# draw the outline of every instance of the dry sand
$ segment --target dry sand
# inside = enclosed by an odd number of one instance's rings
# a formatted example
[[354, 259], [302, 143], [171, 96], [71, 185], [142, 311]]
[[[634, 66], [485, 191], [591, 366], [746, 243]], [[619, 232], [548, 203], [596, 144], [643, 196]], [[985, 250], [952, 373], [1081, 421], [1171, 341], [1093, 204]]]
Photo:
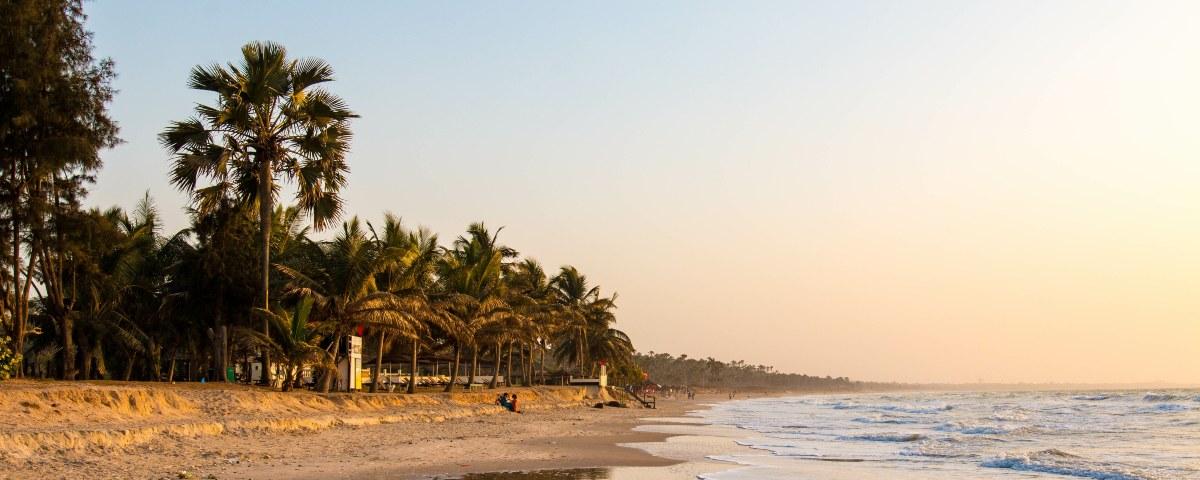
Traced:
[[677, 416], [702, 406], [706, 399], [663, 401], [657, 411], [638, 408], [592, 408], [582, 389], [565, 387], [510, 389], [519, 393], [526, 413], [514, 415], [490, 403], [498, 392], [439, 394], [345, 394], [319, 395], [306, 392], [279, 393], [248, 387], [218, 385], [87, 382], [78, 383], [11, 381], [0, 386], [0, 478], [24, 479], [87, 478], [206, 478], [229, 479], [318, 478], [422, 478], [484, 471], [611, 466], [656, 466], [676, 463], [617, 443], [660, 441], [670, 435], [631, 431], [648, 417]]

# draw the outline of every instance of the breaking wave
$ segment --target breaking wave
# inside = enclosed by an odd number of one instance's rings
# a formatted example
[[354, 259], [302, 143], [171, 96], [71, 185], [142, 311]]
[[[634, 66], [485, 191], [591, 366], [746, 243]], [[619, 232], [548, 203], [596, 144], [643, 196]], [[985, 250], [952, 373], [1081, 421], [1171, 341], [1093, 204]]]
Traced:
[[1089, 461], [1077, 456], [1055, 449], [1049, 449], [1035, 452], [1022, 454], [1011, 454], [985, 461], [980, 465], [987, 468], [998, 468], [1022, 471], [1035, 472], [1102, 480], [1157, 480], [1155, 476], [1122, 466]]
[[915, 433], [904, 434], [902, 433], [883, 433], [881, 434], [866, 434], [838, 437], [843, 440], [852, 440], [882, 442], [913, 442], [923, 440], [927, 438], [923, 435]]

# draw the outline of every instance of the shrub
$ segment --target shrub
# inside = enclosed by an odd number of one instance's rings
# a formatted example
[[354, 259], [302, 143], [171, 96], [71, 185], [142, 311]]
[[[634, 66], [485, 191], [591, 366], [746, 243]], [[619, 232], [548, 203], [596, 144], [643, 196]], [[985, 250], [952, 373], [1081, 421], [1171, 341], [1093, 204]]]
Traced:
[[20, 367], [22, 358], [21, 354], [13, 351], [10, 346], [12, 340], [7, 335], [0, 338], [0, 380], [4, 380], [10, 378]]

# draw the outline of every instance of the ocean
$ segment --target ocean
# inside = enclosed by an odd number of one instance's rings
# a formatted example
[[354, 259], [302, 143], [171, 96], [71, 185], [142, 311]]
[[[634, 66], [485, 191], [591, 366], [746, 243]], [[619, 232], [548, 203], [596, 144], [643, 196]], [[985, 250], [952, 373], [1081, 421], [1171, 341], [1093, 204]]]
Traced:
[[750, 450], [709, 457], [738, 465], [734, 468], [700, 476], [708, 480], [809, 478], [816, 479], [868, 478], [891, 479], [959, 479], [1078, 478], [1104, 480], [1200, 479], [1200, 391], [1179, 391], [939, 393], [833, 395], [755, 399], [718, 404], [710, 410], [696, 413], [711, 424], [735, 427], [746, 434], [736, 441]]

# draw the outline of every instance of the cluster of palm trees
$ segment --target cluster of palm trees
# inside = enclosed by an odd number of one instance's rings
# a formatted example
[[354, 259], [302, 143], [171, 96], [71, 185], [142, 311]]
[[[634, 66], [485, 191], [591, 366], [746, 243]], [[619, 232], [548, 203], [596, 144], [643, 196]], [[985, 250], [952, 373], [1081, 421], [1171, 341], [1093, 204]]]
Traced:
[[[481, 223], [473, 224], [447, 247], [439, 246], [437, 237], [424, 229], [407, 229], [396, 216], [388, 214], [378, 226], [351, 217], [329, 241], [312, 241], [296, 222], [297, 210], [280, 208], [272, 218], [280, 220], [272, 251], [279, 295], [273, 310], [259, 310], [258, 314], [267, 318], [271, 329], [265, 334], [242, 328], [235, 333], [247, 348], [269, 352], [286, 364], [283, 385], [286, 390], [297, 382], [296, 373], [302, 363], [321, 365], [327, 373], [333, 361], [343, 355], [339, 339], [362, 328], [371, 340], [370, 350], [376, 362], [372, 387], [378, 387], [382, 361], [392, 348], [401, 348], [409, 354], [408, 392], [415, 390], [419, 358], [424, 353], [452, 356], [450, 378], [460, 377], [459, 366], [466, 362], [468, 379], [478, 378], [481, 360], [491, 362], [492, 387], [496, 387], [502, 364], [507, 364], [507, 382], [518, 377], [523, 385], [545, 380], [546, 353], [555, 368], [569, 364], [578, 375], [592, 375], [597, 361], [608, 361], [618, 365], [631, 364], [633, 345], [627, 336], [611, 326], [615, 320], [613, 297], [604, 297], [574, 267], [566, 266], [550, 278], [535, 259], [518, 259], [516, 251], [498, 243], [499, 230], [493, 232]], [[328, 392], [333, 375], [321, 375], [320, 389]], [[518, 376], [511, 375], [514, 361], [518, 364]]]
[[[344, 101], [323, 87], [333, 79], [332, 67], [318, 59], [292, 59], [278, 43], [247, 43], [237, 64], [196, 66], [189, 76], [189, 87], [215, 94], [214, 104], [197, 106], [193, 117], [169, 124], [159, 139], [171, 156], [170, 182], [191, 196], [190, 226], [170, 236], [163, 235], [158, 213], [148, 195], [133, 211], [85, 209], [57, 198], [53, 205], [64, 210], [36, 230], [50, 232], [37, 244], [19, 232], [35, 232], [34, 226], [12, 223], [18, 248], [12, 260], [34, 289], [18, 352], [25, 356], [18, 374], [62, 378], [174, 379], [179, 368], [217, 381], [232, 364], [254, 358], [261, 361], [268, 378], [278, 368], [284, 390], [297, 385], [302, 367], [315, 366], [320, 390], [328, 391], [336, 375], [335, 364], [346, 355], [341, 339], [352, 333], [364, 334], [377, 364], [394, 348], [403, 348], [410, 362], [409, 392], [415, 388], [417, 365], [422, 355], [452, 357], [450, 378], [458, 378], [463, 362], [474, 380], [482, 362], [491, 364], [492, 386], [497, 384], [502, 363], [525, 385], [544, 381], [547, 367], [591, 376], [600, 362], [630, 366], [634, 350], [629, 337], [615, 328], [615, 295], [605, 296], [573, 267], [565, 266], [552, 277], [536, 262], [499, 243], [499, 233], [478, 222], [446, 246], [429, 230], [408, 228], [389, 213], [377, 224], [350, 217], [327, 240], [315, 239], [315, 231], [333, 227], [342, 215], [341, 191], [345, 186], [353, 114]], [[18, 285], [7, 277], [5, 301], [10, 306]], [[280, 193], [294, 186], [293, 202], [281, 206]]]

